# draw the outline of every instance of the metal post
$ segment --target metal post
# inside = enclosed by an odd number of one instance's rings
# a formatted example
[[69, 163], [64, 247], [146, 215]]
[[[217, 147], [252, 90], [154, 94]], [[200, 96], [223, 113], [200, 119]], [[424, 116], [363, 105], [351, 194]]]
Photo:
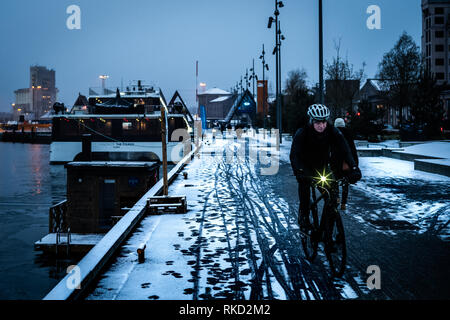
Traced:
[[252, 74], [253, 86], [253, 91], [252, 89], [253, 98], [255, 98], [255, 72], [254, 57], [253, 60]]
[[282, 101], [283, 97], [282, 92], [282, 88], [281, 67], [281, 22], [279, 22], [278, 47], [278, 55], [279, 77], [278, 75], [279, 83], [279, 100], [280, 98], [279, 107], [280, 110], [279, 113], [280, 120], [279, 125], [279, 139], [280, 145], [282, 142], [282, 108], [283, 106]]
[[[265, 80], [265, 56], [264, 43], [263, 46], [262, 56], [263, 72], [263, 103], [262, 101], [263, 109], [263, 132], [265, 131], [266, 123], [266, 100], [265, 91], [266, 87]], [[265, 139], [265, 136], [264, 137]]]
[[320, 89], [319, 95], [320, 103], [323, 104], [324, 102], [324, 84], [323, 63], [323, 26], [322, 5], [322, 0], [319, 0], [319, 91]]
[[82, 137], [82, 156], [83, 160], [81, 161], [92, 161], [92, 135], [90, 134], [83, 134]]
[[161, 107], [161, 130], [162, 146], [163, 178], [163, 195], [166, 196], [168, 195], [168, 188], [167, 167], [167, 153], [166, 132], [166, 120], [165, 107], [163, 104]]
[[275, 14], [274, 12], [275, 18], [275, 45], [276, 65], [276, 104], [277, 124], [277, 128], [280, 129], [280, 119], [279, 94], [279, 84], [278, 73], [279, 67], [278, 62], [278, 17], [279, 13], [278, 8], [278, 0], [275, 0]]

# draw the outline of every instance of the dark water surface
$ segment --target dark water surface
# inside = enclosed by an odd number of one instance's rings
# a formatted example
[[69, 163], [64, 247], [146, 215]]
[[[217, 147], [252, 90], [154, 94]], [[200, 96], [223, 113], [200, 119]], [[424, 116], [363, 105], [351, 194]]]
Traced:
[[39, 252], [34, 252], [34, 243], [48, 233], [48, 213], [49, 207], [66, 198], [66, 173], [63, 165], [49, 165], [49, 145], [38, 145], [0, 142], [0, 285], [0, 299], [42, 299], [57, 283], [64, 274], [69, 261], [50, 259]]
[[[66, 274], [67, 267], [78, 262], [83, 257], [74, 255], [71, 259], [56, 259], [34, 251], [34, 243], [48, 234], [48, 209], [66, 198], [66, 170], [63, 165], [49, 165], [49, 145], [10, 143], [0, 142], [0, 300], [42, 299]], [[172, 169], [174, 165], [168, 165], [168, 172]], [[160, 168], [160, 180], [162, 177], [162, 168]]]

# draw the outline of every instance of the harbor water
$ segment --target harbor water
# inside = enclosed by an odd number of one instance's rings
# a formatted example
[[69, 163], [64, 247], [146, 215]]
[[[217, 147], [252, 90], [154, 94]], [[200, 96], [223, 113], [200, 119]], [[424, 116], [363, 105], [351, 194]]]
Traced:
[[63, 165], [49, 165], [49, 145], [12, 143], [0, 142], [0, 284], [0, 300], [42, 299], [58, 282], [66, 273], [67, 267], [73, 261], [50, 258], [39, 252], [34, 252], [34, 243], [48, 233], [48, 215], [49, 207], [66, 198], [66, 173]]
[[[67, 274], [67, 267], [76, 263], [83, 257], [71, 255], [70, 259], [58, 258], [34, 251], [34, 243], [48, 234], [49, 208], [54, 205], [66, 199], [66, 170], [63, 165], [49, 165], [49, 158], [50, 144], [31, 144], [0, 142], [0, 287], [0, 300], [40, 300]], [[158, 178], [162, 179], [162, 167], [160, 169]], [[168, 165], [168, 171], [172, 169], [174, 165]]]

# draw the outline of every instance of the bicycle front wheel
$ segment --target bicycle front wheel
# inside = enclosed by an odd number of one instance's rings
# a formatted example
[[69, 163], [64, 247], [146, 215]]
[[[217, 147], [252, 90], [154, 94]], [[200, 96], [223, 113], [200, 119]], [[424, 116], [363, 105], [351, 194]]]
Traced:
[[345, 236], [343, 224], [340, 215], [336, 212], [332, 218], [331, 224], [330, 233], [327, 240], [325, 244], [325, 250], [331, 271], [333, 277], [341, 277], [344, 273], [346, 262], [346, 249]]

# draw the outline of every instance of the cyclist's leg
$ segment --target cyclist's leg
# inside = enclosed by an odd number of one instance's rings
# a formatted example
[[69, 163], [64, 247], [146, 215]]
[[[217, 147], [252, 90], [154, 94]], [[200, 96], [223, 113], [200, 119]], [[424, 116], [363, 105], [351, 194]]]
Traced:
[[[329, 193], [330, 197], [326, 210], [324, 210], [324, 214], [326, 214], [324, 223], [325, 229], [325, 245], [329, 247], [332, 245], [331, 236], [332, 238], [332, 230], [334, 225], [335, 219], [336, 209], [338, 205], [339, 191], [339, 187], [337, 183], [332, 183], [329, 189]], [[332, 248], [329, 249], [332, 250]]]
[[299, 209], [298, 222], [300, 226], [307, 220], [309, 220], [309, 216], [310, 196], [311, 188], [310, 183], [303, 182], [305, 183], [299, 183], [298, 188], [299, 198], [300, 202]]
[[346, 183], [345, 182], [342, 186], [342, 196], [341, 205], [341, 209], [344, 210], [346, 209], [347, 197], [348, 199], [349, 185]]

